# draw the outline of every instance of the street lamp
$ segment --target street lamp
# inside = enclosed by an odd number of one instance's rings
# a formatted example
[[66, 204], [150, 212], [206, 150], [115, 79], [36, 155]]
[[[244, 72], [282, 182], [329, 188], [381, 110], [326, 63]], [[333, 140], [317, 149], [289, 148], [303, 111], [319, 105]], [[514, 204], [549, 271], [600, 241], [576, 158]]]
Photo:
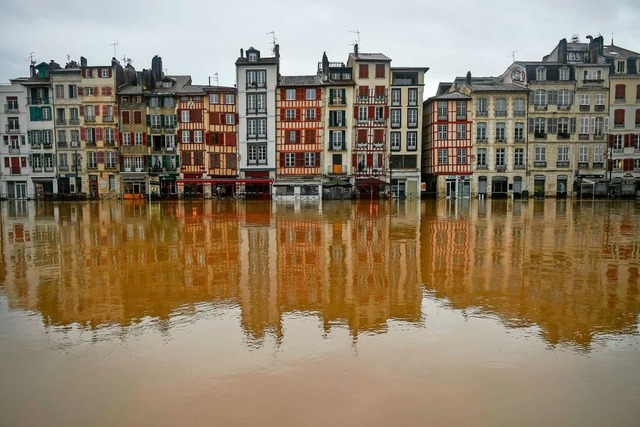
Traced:
[[78, 149], [74, 150], [74, 156], [75, 160], [74, 164], [75, 172], [75, 189], [76, 195], [78, 192], [78, 168], [80, 160], [79, 156], [78, 155]]

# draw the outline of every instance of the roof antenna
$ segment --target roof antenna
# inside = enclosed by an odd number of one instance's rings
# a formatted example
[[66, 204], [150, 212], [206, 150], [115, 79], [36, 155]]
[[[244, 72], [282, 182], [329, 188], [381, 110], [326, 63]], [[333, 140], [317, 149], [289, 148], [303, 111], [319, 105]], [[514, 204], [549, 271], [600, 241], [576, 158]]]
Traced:
[[360, 33], [358, 29], [354, 30], [356, 31], [349, 31], [349, 32], [357, 35], [357, 39], [353, 41], [352, 41], [351, 45], [358, 44], [359, 47], [360, 45]]
[[515, 51], [508, 52], [510, 53], [505, 57], [510, 57], [512, 58], [512, 62], [515, 62], [515, 55], [517, 51], [516, 49]]
[[31, 65], [35, 65], [35, 52], [30, 52], [29, 57], [30, 63]]
[[[214, 73], [213, 77], [214, 79], [215, 86], [219, 86], [218, 79], [218, 73]], [[209, 76], [209, 86], [211, 86], [211, 76]]]
[[277, 39], [274, 31], [271, 31], [265, 34], [270, 35], [272, 35], [272, 42], [271, 42], [273, 46], [272, 48], [272, 52], [275, 56], [275, 48], [277, 43]]
[[112, 57], [116, 58], [117, 56], [116, 52], [116, 48], [119, 43], [117, 42], [112, 43], [110, 44], [113, 46], [114, 52], [114, 56]]

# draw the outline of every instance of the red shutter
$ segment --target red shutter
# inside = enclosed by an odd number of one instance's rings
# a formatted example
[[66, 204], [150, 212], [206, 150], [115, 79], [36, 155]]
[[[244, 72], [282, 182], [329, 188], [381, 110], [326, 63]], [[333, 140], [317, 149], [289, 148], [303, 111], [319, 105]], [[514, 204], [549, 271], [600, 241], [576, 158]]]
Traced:
[[98, 96], [100, 93], [99, 91], [99, 87], [97, 86], [95, 86], [93, 90], [94, 96]]
[[375, 96], [378, 97], [384, 96], [385, 87], [383, 86], [375, 86]]
[[225, 142], [227, 146], [236, 146], [237, 142], [236, 132], [229, 132], [225, 134]]
[[122, 111], [122, 123], [125, 124], [129, 124], [130, 122], [130, 111], [126, 110]]
[[374, 132], [374, 142], [383, 142], [384, 140], [384, 130], [382, 129], [375, 129]]
[[27, 166], [27, 157], [21, 157], [21, 166], [22, 168], [26, 168]]
[[142, 135], [142, 145], [145, 146], [146, 146], [146, 133], [143, 132]]
[[103, 116], [107, 116], [108, 114], [108, 107], [107, 105], [103, 105], [102, 108], [102, 114]]
[[368, 111], [368, 116], [369, 120], [372, 120], [375, 116], [375, 107], [373, 106], [369, 106]]
[[369, 90], [368, 86], [360, 86], [359, 89], [359, 97], [368, 97], [369, 95]]
[[286, 153], [282, 152], [280, 154], [280, 168], [286, 167], [285, 166], [285, 154]]
[[111, 78], [113, 73], [112, 74], [113, 69], [111, 68], [108, 69], [108, 74], [109, 78]]
[[356, 107], [358, 106], [354, 107], [354, 118], [357, 119], [358, 119], [358, 107]]
[[80, 106], [79, 111], [80, 116], [84, 116], [84, 107], [82, 106]]
[[631, 141], [630, 134], [624, 134], [623, 139], [624, 147], [631, 147]]
[[80, 130], [80, 139], [83, 141], [87, 140], [86, 139], [86, 130], [83, 126]]
[[613, 147], [614, 143], [614, 135], [610, 134], [609, 137], [609, 147]]
[[626, 171], [632, 171], [633, 169], [633, 165], [634, 159], [624, 159], [623, 164], [623, 170]]
[[636, 93], [636, 101], [639, 100], [640, 100], [640, 83], [638, 86], [637, 84]]
[[304, 167], [304, 153], [295, 153], [295, 163], [296, 167]]
[[352, 167], [357, 168], [357, 156], [356, 154], [352, 154]]
[[384, 118], [387, 119], [389, 118], [389, 108], [390, 107], [386, 106], [384, 108]]
[[379, 166], [384, 164], [383, 154], [381, 153], [379, 153], [377, 154], [378, 158], [378, 164]]
[[120, 139], [121, 139], [120, 136], [120, 132], [118, 132], [114, 130], [114, 135], [115, 141], [119, 143]]
[[635, 124], [637, 128], [640, 124], [640, 109], [636, 109], [635, 118]]
[[97, 159], [98, 163], [104, 163], [104, 151], [99, 151], [97, 154]]
[[297, 88], [296, 91], [296, 100], [304, 100], [305, 98], [305, 89], [303, 88]]
[[9, 157], [5, 157], [4, 160], [4, 164], [6, 168], [10, 167], [10, 159]]
[[615, 87], [615, 98], [625, 98], [625, 85], [623, 84], [617, 84]]
[[96, 141], [103, 140], [103, 129], [101, 128], [96, 128], [95, 134], [96, 138]]
[[366, 143], [368, 138], [367, 137], [368, 133], [366, 129], [358, 129], [358, 132], [357, 143]]
[[369, 153], [366, 155], [367, 159], [367, 166], [369, 166], [369, 167], [373, 165], [373, 154], [371, 153]]
[[114, 117], [117, 117], [118, 115], [119, 109], [117, 104], [115, 105], [114, 105], [113, 109], [114, 113]]
[[82, 96], [83, 94], [83, 88], [82, 86], [78, 86], [77, 88], [78, 94], [78, 96]]
[[224, 113], [222, 113], [218, 116], [220, 116], [219, 121], [220, 119], [219, 123], [222, 124], [226, 124], [226, 114]]
[[94, 112], [95, 116], [99, 116], [100, 114], [100, 105], [96, 105], [95, 107], [94, 105]]
[[624, 121], [624, 110], [622, 109], [616, 109], [614, 112], [614, 124], [622, 123], [623, 125]]
[[316, 167], [320, 166], [320, 152], [316, 152], [315, 155], [315, 162], [314, 166]]

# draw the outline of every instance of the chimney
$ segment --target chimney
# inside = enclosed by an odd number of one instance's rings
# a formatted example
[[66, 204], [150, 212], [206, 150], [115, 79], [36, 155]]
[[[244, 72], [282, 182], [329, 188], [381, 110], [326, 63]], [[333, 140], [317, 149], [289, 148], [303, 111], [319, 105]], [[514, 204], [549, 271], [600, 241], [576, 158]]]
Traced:
[[155, 55], [152, 59], [152, 71], [154, 75], [156, 81], [158, 81], [163, 77], [162, 64], [162, 58], [157, 55]]
[[558, 62], [562, 63], [566, 63], [567, 61], [567, 42], [566, 38], [563, 38], [563, 39], [559, 41], [558, 48]]
[[329, 70], [328, 71], [329, 66], [329, 63], [328, 58], [325, 51], [323, 54], [322, 61], [322, 72], [323, 76], [328, 76]]
[[85, 57], [81, 56], [80, 59], [80, 63], [81, 67], [87, 67], [87, 59]]
[[243, 58], [244, 56], [244, 51], [242, 47], [240, 50], [240, 58]]
[[358, 45], [356, 42], [354, 45], [354, 54], [357, 59], [358, 56]]
[[471, 84], [472, 76], [470, 71], [468, 71], [466, 75], [466, 84], [470, 86]]

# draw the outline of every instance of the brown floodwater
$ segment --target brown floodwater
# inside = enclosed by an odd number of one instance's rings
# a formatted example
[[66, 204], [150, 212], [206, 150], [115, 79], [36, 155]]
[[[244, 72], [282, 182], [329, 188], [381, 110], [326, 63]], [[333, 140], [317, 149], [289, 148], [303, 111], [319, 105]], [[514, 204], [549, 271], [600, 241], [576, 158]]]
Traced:
[[163, 203], [108, 202], [77, 204], [37, 204], [33, 202], [0, 203], [0, 426], [267, 425], [287, 426], [366, 425], [640, 426], [640, 201], [428, 201], [288, 203], [213, 201]]

